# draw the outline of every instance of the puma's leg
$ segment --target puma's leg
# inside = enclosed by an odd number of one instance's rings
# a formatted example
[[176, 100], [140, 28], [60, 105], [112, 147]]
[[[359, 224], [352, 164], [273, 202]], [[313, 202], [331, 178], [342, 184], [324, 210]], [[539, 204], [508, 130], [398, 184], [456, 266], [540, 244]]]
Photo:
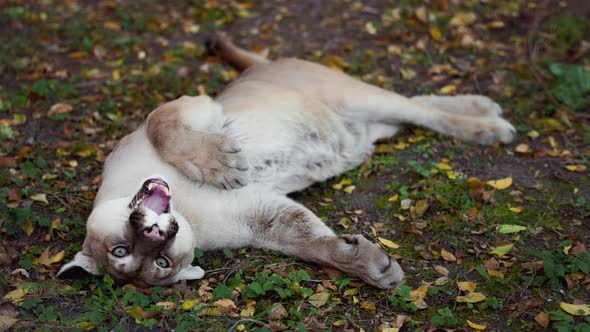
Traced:
[[[421, 102], [412, 100], [388, 91], [364, 84], [359, 84], [354, 92], [341, 96], [337, 102], [338, 108], [337, 112], [343, 116], [357, 121], [368, 122], [379, 122], [394, 125], [405, 123], [412, 124], [428, 128], [446, 135], [457, 137], [464, 140], [485, 144], [491, 144], [497, 141], [509, 143], [514, 139], [516, 131], [510, 123], [499, 116], [491, 117], [478, 117], [466, 115], [464, 109], [456, 112], [446, 112], [438, 108], [438, 104], [452, 108], [452, 103], [437, 101], [433, 97], [429, 100], [433, 106], [426, 102], [427, 98], [423, 97]], [[461, 104], [456, 108], [463, 108]]]
[[149, 115], [147, 123], [148, 138], [162, 159], [174, 166], [183, 174], [192, 180], [213, 185], [221, 189], [239, 188], [247, 184], [248, 180], [247, 173], [248, 163], [239, 146], [235, 140], [221, 133], [225, 121], [222, 106], [207, 96], [192, 97], [185, 96], [162, 105]]
[[502, 113], [502, 108], [496, 103], [488, 97], [481, 95], [465, 95], [447, 96], [425, 95], [411, 97], [411, 100], [427, 106], [436, 108], [447, 112], [471, 116], [496, 117], [500, 116]]
[[255, 247], [264, 247], [279, 251], [283, 253], [321, 264], [331, 266], [361, 278], [369, 284], [382, 288], [393, 288], [403, 281], [404, 274], [396, 260], [385, 253], [375, 244], [369, 241], [361, 235], [346, 235], [338, 236], [308, 209], [290, 200], [281, 202], [275, 209], [264, 209], [265, 212], [250, 220], [249, 225], [252, 230]]

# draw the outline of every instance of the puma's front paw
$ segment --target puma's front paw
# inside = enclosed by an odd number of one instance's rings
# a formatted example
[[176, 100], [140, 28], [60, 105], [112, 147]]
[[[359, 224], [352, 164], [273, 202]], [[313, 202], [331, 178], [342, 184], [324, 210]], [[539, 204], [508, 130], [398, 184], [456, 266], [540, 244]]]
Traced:
[[395, 259], [389, 256], [385, 253], [375, 244], [371, 242], [361, 235], [344, 235], [339, 237], [331, 258], [334, 259], [336, 267], [352, 274], [359, 276], [369, 284], [385, 289], [395, 288], [404, 280], [404, 274], [400, 266]]
[[224, 135], [210, 134], [203, 139], [210, 140], [212, 145], [209, 150], [209, 160], [203, 160], [201, 168], [205, 182], [221, 189], [237, 189], [246, 185], [249, 181], [249, 175], [248, 173], [249, 165], [245, 155], [235, 140]]
[[238, 189], [248, 184], [249, 180], [249, 165], [245, 155], [236, 141], [222, 134], [195, 134], [193, 135], [199, 135], [198, 149], [190, 151], [185, 151], [185, 154], [181, 157], [169, 161], [186, 176], [195, 181], [208, 184], [218, 188], [227, 190], [234, 189]]

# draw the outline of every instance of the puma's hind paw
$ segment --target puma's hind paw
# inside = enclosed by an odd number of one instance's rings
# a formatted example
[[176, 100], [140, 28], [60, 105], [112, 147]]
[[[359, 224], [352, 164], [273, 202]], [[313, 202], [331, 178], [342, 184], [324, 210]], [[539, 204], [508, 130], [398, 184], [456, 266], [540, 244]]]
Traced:
[[400, 266], [395, 259], [388, 255], [375, 244], [371, 242], [361, 235], [343, 235], [336, 239], [340, 242], [335, 245], [332, 257], [334, 259], [336, 267], [350, 273], [358, 276], [371, 285], [385, 289], [395, 288], [404, 280], [404, 274]]

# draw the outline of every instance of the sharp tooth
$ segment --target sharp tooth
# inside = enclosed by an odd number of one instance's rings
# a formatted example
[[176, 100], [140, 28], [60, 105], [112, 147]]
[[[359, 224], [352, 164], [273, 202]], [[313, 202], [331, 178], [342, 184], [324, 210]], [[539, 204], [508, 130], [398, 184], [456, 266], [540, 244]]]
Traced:
[[154, 183], [152, 182], [151, 181], [148, 185], [148, 189], [151, 190], [152, 190], [153, 186], [154, 188]]
[[163, 188], [166, 194], [169, 194], [169, 189], [167, 187], [163, 186]]

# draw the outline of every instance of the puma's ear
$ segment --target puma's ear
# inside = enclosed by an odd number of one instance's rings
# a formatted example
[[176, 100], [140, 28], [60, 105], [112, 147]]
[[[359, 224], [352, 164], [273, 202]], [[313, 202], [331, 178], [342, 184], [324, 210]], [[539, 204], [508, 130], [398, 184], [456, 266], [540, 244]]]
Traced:
[[177, 281], [184, 280], [192, 280], [201, 279], [205, 275], [205, 271], [201, 268], [198, 266], [193, 266], [189, 265], [178, 272], [177, 277]]
[[101, 275], [98, 265], [96, 261], [93, 257], [86, 255], [81, 251], [77, 253], [72, 261], [62, 266], [57, 273], [57, 277], [61, 279], [70, 279], [77, 278], [90, 275], [96, 276]]

